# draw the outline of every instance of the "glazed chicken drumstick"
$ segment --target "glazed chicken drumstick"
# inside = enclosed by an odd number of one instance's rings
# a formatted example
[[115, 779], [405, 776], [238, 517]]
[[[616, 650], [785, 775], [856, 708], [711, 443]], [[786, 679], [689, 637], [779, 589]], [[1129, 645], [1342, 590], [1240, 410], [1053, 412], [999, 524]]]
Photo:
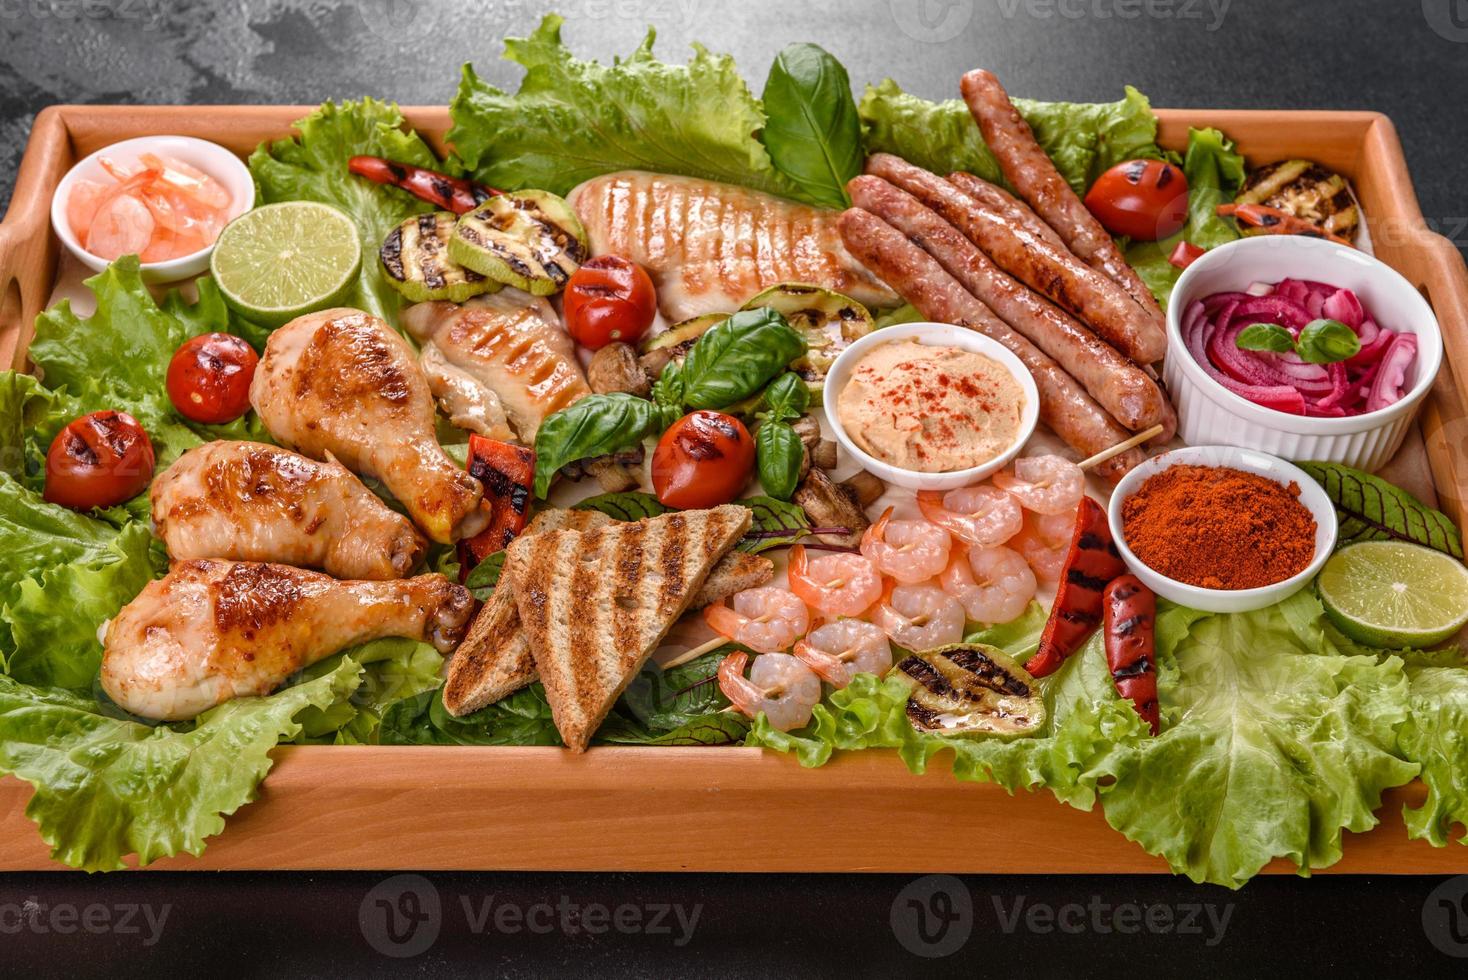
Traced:
[[475, 606], [471, 593], [437, 574], [385, 582], [335, 580], [323, 574], [277, 564], [202, 560], [177, 562], [165, 577], [152, 582], [107, 625], [101, 671], [101, 686], [118, 705], [136, 715], [161, 721], [183, 720], [235, 697], [267, 694], [305, 667], [350, 646], [385, 637], [403, 637], [430, 642], [442, 652], [449, 652], [463, 636]]
[[282, 448], [246, 441], [216, 441], [185, 452], [152, 484], [151, 511], [155, 528], [173, 560], [212, 558], [278, 562], [321, 569], [341, 579], [396, 579], [408, 574], [424, 553], [426, 542], [409, 519], [391, 510], [332, 456], [321, 463]]
[[408, 343], [381, 319], [359, 310], [336, 308], [299, 317], [272, 333], [251, 384], [251, 402], [274, 439], [317, 460], [331, 454], [353, 471], [381, 480], [432, 540], [447, 544], [480, 531], [489, 520], [481, 506], [482, 486], [444, 453], [434, 435], [435, 408], [428, 384]]

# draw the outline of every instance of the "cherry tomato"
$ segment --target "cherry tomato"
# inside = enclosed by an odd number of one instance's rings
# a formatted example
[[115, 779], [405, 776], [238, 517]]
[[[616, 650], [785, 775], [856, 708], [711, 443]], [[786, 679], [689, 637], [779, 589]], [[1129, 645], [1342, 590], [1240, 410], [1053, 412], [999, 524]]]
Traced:
[[125, 413], [103, 410], [79, 417], [67, 425], [52, 442], [46, 459], [46, 478], [43, 495], [45, 500], [79, 511], [119, 504], [144, 491], [152, 480], [155, 464], [155, 452], [146, 431], [133, 417]]
[[245, 341], [234, 335], [215, 332], [194, 337], [180, 346], [169, 363], [166, 380], [168, 394], [177, 412], [194, 421], [204, 423], [225, 423], [241, 417], [250, 408], [249, 391], [258, 360], [256, 352]]
[[683, 417], [664, 433], [655, 449], [651, 470], [653, 485], [660, 503], [678, 509], [699, 509], [717, 506], [733, 500], [750, 480], [756, 457], [755, 443], [745, 426], [735, 417], [712, 411], [696, 411]]
[[1130, 160], [1114, 166], [1101, 175], [1085, 198], [1085, 204], [1110, 233], [1145, 241], [1159, 240], [1180, 231], [1187, 219], [1188, 183], [1182, 169], [1161, 160]]
[[1178, 269], [1186, 269], [1205, 253], [1205, 249], [1186, 241], [1180, 241], [1169, 257], [1169, 263]]
[[635, 344], [649, 330], [656, 312], [656, 295], [648, 274], [639, 265], [619, 256], [605, 255], [588, 260], [572, 276], [564, 293], [564, 313], [568, 332], [579, 344], [596, 351], [612, 342]]

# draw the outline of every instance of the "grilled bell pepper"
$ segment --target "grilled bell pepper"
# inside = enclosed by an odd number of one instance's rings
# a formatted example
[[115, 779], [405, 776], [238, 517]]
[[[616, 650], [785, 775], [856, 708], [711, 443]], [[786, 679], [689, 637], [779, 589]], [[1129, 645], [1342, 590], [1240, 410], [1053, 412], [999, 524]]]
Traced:
[[1260, 204], [1221, 204], [1216, 207], [1216, 213], [1222, 217], [1233, 217], [1239, 224], [1252, 229], [1255, 234], [1282, 234], [1321, 238], [1350, 247], [1354, 247], [1352, 243], [1339, 236], [1326, 231], [1311, 222], [1288, 213], [1280, 209]]
[[367, 156], [354, 156], [349, 160], [348, 167], [350, 172], [378, 183], [395, 186], [442, 209], [461, 214], [472, 210], [499, 191], [463, 178], [452, 177], [441, 173], [412, 165], [393, 162], [379, 157]]
[[1058, 591], [1036, 653], [1024, 667], [1035, 678], [1045, 677], [1057, 670], [1070, 655], [1080, 648], [1102, 619], [1103, 591], [1109, 582], [1125, 573], [1126, 569], [1111, 535], [1105, 511], [1091, 498], [1083, 497], [1078, 508], [1071, 544], [1063, 567]]
[[470, 434], [468, 472], [483, 484], [485, 505], [492, 515], [488, 526], [474, 537], [462, 540], [458, 544], [461, 581], [466, 579], [473, 567], [493, 553], [503, 550], [524, 528], [529, 517], [535, 468], [535, 451], [530, 448]]
[[1104, 616], [1103, 632], [1108, 666], [1119, 694], [1133, 703], [1138, 714], [1150, 727], [1153, 735], [1158, 734], [1160, 725], [1155, 654], [1155, 629], [1156, 597], [1135, 575], [1126, 574], [1112, 581], [1105, 589], [1103, 598]]

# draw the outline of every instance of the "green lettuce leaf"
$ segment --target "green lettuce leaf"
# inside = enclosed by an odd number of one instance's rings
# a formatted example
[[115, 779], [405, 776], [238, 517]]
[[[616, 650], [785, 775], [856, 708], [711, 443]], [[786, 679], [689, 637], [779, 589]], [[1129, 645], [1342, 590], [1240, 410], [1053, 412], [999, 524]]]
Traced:
[[422, 693], [394, 704], [384, 714], [379, 732], [380, 745], [563, 745], [552, 718], [550, 708], [541, 685], [536, 683], [461, 719], [448, 714], [437, 690]]
[[450, 110], [453, 123], [447, 137], [477, 180], [506, 189], [541, 188], [561, 195], [589, 178], [624, 169], [638, 169], [724, 181], [800, 200], [806, 199], [801, 186], [776, 169], [758, 135], [767, 119], [730, 58], [694, 45], [694, 57], [685, 65], [661, 63], [652, 54], [656, 31], [650, 30], [637, 50], [610, 65], [576, 59], [560, 39], [563, 18], [551, 13], [528, 38], [507, 38], [505, 57], [527, 69], [520, 87], [514, 96], [487, 84], [467, 64]]
[[199, 856], [207, 838], [224, 830], [224, 818], [255, 798], [256, 787], [272, 766], [269, 751], [301, 729], [295, 717], [307, 708], [323, 709], [353, 693], [360, 679], [361, 667], [348, 659], [330, 674], [264, 698], [240, 698], [206, 712], [190, 725], [152, 727], [106, 715], [95, 701], [64, 690], [27, 687], [0, 675], [0, 772], [16, 775], [36, 788], [25, 814], [36, 822], [55, 859], [86, 871], [123, 869], [127, 855], [136, 854], [138, 865], [183, 852]]
[[[1428, 796], [1421, 808], [1404, 808], [1404, 816], [1411, 839], [1425, 839], [1437, 846], [1445, 846], [1454, 823], [1468, 826], [1468, 669], [1463, 668], [1461, 656], [1456, 656], [1457, 666], [1408, 667], [1410, 715], [1399, 734], [1399, 750], [1406, 759], [1422, 766], [1421, 778], [1428, 788]], [[1468, 845], [1468, 832], [1457, 839]]]
[[396, 323], [400, 297], [388, 284], [377, 257], [384, 238], [392, 228], [411, 215], [432, 210], [432, 205], [396, 188], [349, 174], [348, 161], [354, 155], [369, 155], [440, 171], [453, 171], [453, 165], [440, 162], [423, 138], [408, 129], [397, 106], [367, 98], [357, 102], [325, 103], [314, 113], [296, 122], [297, 136], [259, 145], [248, 161], [259, 190], [261, 204], [293, 200], [315, 201], [337, 207], [353, 219], [361, 236], [363, 258], [359, 285], [345, 303]]
[[350, 698], [337, 701], [325, 708], [307, 708], [297, 719], [301, 724], [301, 732], [293, 740], [299, 744], [326, 743], [342, 745], [374, 744], [378, 741], [381, 718], [398, 702], [439, 688], [444, 657], [432, 645], [405, 638], [383, 638], [354, 648], [319, 662], [303, 672], [302, 681], [309, 681], [338, 670], [341, 660], [350, 659], [363, 667], [361, 682]]
[[[891, 78], [867, 88], [859, 106], [867, 152], [891, 152], [940, 175], [963, 170], [1004, 186], [1004, 177], [965, 104], [957, 99], [934, 103], [906, 93]], [[1157, 121], [1145, 96], [1129, 86], [1123, 99], [1113, 103], [1051, 103], [1015, 98], [1014, 105], [1034, 131], [1036, 138], [1077, 193], [1081, 195], [1102, 172], [1127, 159], [1161, 157], [1156, 141]]]

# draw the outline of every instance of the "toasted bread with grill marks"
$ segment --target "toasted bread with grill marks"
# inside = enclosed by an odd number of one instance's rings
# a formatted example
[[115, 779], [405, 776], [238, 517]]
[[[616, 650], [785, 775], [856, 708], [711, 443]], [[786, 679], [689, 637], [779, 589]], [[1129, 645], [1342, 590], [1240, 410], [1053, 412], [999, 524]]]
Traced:
[[714, 565], [733, 547], [751, 523], [751, 511], [735, 504], [709, 510], [678, 512], [589, 532], [555, 531], [519, 538], [508, 549], [505, 570], [556, 724], [567, 747], [582, 752], [624, 688], [697, 595]]
[[[443, 696], [445, 708], [454, 716], [462, 717], [501, 699], [537, 680], [538, 676], [528, 640], [521, 626], [511, 587], [497, 587], [480, 610], [469, 632], [449, 662]], [[688, 608], [701, 608], [743, 590], [765, 584], [773, 577], [773, 564], [766, 558], [732, 550], [715, 567]], [[556, 530], [589, 531], [619, 523], [599, 511], [556, 508], [539, 511], [520, 537]]]

